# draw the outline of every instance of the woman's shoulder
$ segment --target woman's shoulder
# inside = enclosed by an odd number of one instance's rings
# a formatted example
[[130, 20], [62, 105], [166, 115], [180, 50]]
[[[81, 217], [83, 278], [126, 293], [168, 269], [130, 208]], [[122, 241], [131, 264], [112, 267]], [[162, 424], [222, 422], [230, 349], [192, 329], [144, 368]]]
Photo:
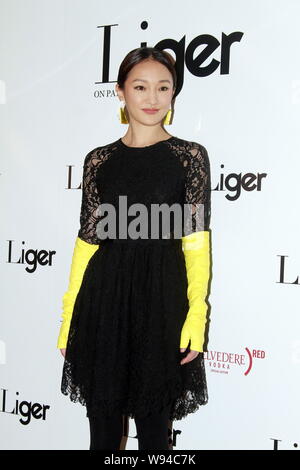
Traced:
[[181, 151], [185, 151], [192, 157], [206, 159], [208, 159], [208, 153], [206, 147], [201, 143], [200, 142], [188, 139], [180, 138], [176, 136], [174, 136], [173, 140], [176, 147], [180, 149]]
[[100, 145], [90, 150], [88, 154], [94, 154], [96, 155], [102, 152], [111, 150], [112, 149], [117, 146], [118, 143], [120, 139], [117, 139], [111, 142]]
[[87, 163], [93, 162], [93, 166], [94, 165], [98, 162], [100, 162], [106, 160], [111, 153], [112, 153], [115, 148], [116, 150], [119, 140], [120, 139], [118, 139], [111, 142], [95, 147], [88, 151], [88, 152], [85, 156], [84, 160], [84, 164], [89, 164]]

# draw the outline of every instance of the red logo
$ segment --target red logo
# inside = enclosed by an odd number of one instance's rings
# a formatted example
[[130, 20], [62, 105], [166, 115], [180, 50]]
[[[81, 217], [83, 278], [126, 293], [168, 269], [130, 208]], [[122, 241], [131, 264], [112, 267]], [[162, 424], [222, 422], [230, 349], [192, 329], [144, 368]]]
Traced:
[[252, 349], [252, 351], [247, 347], [245, 347], [246, 354], [215, 351], [208, 351], [204, 352], [204, 358], [207, 362], [212, 372], [228, 374], [232, 367], [242, 367], [245, 376], [249, 374], [252, 369], [254, 364], [254, 360], [259, 359], [263, 359], [267, 356], [264, 350], [256, 349]]

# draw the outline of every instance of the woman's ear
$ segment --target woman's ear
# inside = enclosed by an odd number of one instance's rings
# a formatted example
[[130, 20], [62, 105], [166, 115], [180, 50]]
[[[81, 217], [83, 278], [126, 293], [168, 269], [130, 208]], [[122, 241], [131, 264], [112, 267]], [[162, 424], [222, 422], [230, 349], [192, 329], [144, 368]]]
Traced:
[[123, 94], [122, 96], [121, 90], [118, 85], [119, 84], [116, 84], [115, 89], [115, 91], [120, 101], [124, 101]]

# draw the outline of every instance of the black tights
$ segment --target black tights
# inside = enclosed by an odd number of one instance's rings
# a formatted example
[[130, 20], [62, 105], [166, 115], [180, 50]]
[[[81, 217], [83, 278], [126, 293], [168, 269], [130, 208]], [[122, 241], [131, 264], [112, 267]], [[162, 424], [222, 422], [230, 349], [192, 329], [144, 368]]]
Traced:
[[[138, 450], [169, 450], [168, 437], [168, 424], [171, 406], [169, 405], [158, 413], [154, 413], [142, 418], [134, 417], [135, 421], [138, 441]], [[120, 445], [123, 433], [123, 419], [122, 414], [116, 413], [108, 418], [102, 417], [89, 417], [90, 431], [90, 450], [119, 450]]]

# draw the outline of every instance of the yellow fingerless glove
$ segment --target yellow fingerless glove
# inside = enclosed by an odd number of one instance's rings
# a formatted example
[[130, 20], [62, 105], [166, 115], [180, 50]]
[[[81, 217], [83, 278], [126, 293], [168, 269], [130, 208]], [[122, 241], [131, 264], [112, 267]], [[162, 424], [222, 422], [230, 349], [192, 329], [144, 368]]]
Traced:
[[75, 242], [70, 273], [68, 290], [65, 293], [63, 297], [62, 308], [63, 306], [62, 322], [57, 343], [57, 349], [66, 348], [70, 325], [75, 301], [80, 288], [85, 270], [90, 259], [100, 246], [96, 244], [89, 244], [77, 236]]
[[180, 348], [186, 348], [191, 339], [190, 350], [203, 352], [204, 339], [207, 308], [206, 299], [210, 267], [210, 231], [198, 231], [184, 237], [182, 237], [182, 246], [184, 253], [186, 266], [188, 285], [187, 294], [189, 302], [189, 308], [186, 319], [181, 332]]

